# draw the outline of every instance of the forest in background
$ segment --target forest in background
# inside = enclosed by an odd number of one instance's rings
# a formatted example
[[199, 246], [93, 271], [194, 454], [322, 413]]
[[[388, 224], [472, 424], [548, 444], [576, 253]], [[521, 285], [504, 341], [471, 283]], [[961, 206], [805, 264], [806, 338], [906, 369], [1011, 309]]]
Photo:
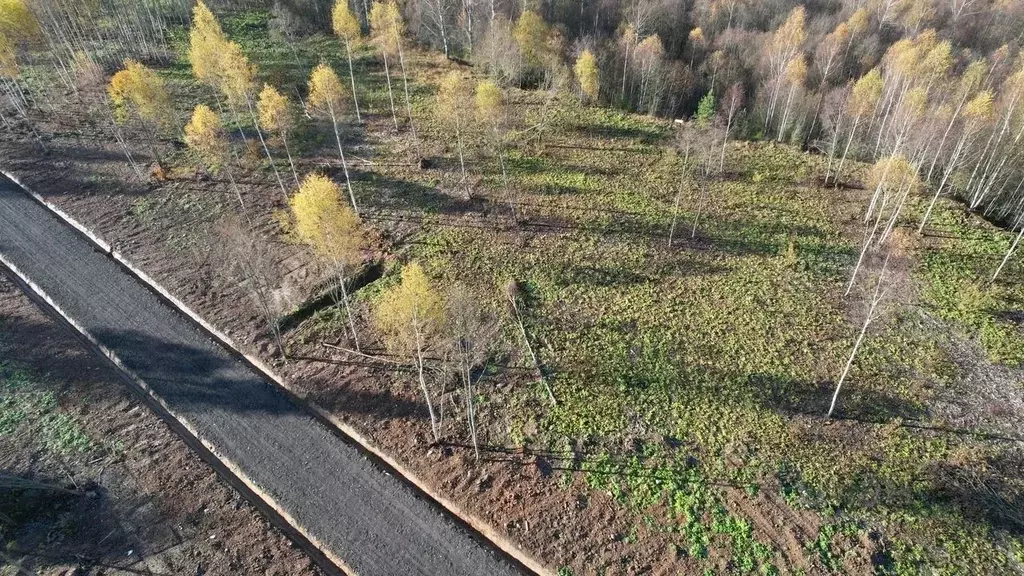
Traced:
[[[813, 148], [837, 160], [825, 178], [839, 179], [847, 157], [870, 162], [889, 158], [905, 163], [939, 195], [952, 194], [994, 219], [1015, 228], [1024, 207], [1024, 171], [1020, 171], [1024, 117], [1024, 61], [1019, 55], [1024, 26], [1024, 4], [1010, 0], [820, 0], [816, 2], [731, 0], [656, 0], [511, 3], [507, 0], [409, 0], [394, 5], [401, 15], [401, 31], [450, 58], [475, 64], [500, 85], [576, 92], [594, 102], [667, 117], [701, 116], [715, 122], [712, 138], [770, 139]], [[145, 0], [125, 9], [105, 0], [31, 2], [31, 11], [19, 0], [5, 0], [0, 42], [7, 98], [20, 109], [29, 105], [16, 80], [16, 56], [41, 42], [50, 50], [58, 79], [71, 89], [84, 58], [110, 72], [128, 58], [161, 58], [169, 26], [187, 24], [191, 5], [180, 0]], [[271, 4], [270, 33], [289, 40], [315, 32], [332, 32], [332, 4], [324, 0], [277, 0]], [[358, 24], [351, 39], [356, 44], [371, 30], [370, 3], [354, 0], [350, 8]], [[214, 1], [212, 7], [238, 10], [266, 3]]]

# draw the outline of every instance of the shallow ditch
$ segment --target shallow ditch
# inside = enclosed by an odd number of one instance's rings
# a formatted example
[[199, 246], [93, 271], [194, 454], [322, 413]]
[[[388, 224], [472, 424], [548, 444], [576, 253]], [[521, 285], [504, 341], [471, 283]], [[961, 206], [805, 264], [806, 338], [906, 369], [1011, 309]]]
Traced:
[[[323, 283], [327, 286], [316, 291], [315, 295], [305, 301], [295, 310], [280, 319], [280, 329], [282, 333], [298, 327], [306, 320], [312, 317], [322, 310], [335, 306], [342, 296], [339, 285], [329, 280]], [[354, 275], [350, 277], [346, 283], [347, 290], [350, 297], [359, 290], [374, 282], [382, 277], [385, 269], [384, 261], [376, 261], [365, 265]]]

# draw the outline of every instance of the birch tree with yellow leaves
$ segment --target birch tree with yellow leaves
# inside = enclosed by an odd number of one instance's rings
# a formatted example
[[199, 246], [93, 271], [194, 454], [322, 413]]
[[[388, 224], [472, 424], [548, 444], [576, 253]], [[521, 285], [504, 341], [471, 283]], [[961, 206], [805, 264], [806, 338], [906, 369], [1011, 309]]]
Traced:
[[420, 265], [414, 262], [403, 267], [400, 282], [382, 294], [377, 304], [375, 316], [377, 326], [388, 349], [397, 354], [414, 356], [419, 384], [427, 405], [434, 441], [440, 441], [440, 425], [434, 409], [431, 392], [425, 377], [426, 354], [433, 345], [444, 324], [445, 316], [445, 306], [442, 296], [432, 284]]
[[[866, 227], [861, 251], [846, 289], [846, 296], [851, 292], [866, 255], [871, 248], [884, 244], [892, 232], [907, 198], [911, 194], [919, 190], [918, 166], [911, 164], [905, 156], [898, 155], [885, 158], [875, 163], [870, 170], [868, 184], [876, 189], [866, 213]], [[887, 224], [882, 228], [883, 220]]]
[[395, 130], [399, 130], [390, 72], [389, 57], [397, 53], [397, 39], [394, 34], [393, 27], [394, 18], [391, 13], [392, 9], [397, 10], [397, 7], [380, 2], [373, 2], [369, 18], [371, 40], [377, 47], [381, 54], [384, 66], [390, 104]]
[[850, 45], [849, 41], [851, 35], [849, 26], [846, 22], [842, 22], [830, 33], [826, 37], [817, 49], [815, 62], [819, 76], [818, 97], [815, 107], [810, 128], [806, 133], [805, 142], [811, 137], [818, 122], [827, 87], [834, 72], [841, 68], [846, 56], [846, 50]]
[[805, 38], [805, 27], [806, 11], [803, 6], [796, 6], [784, 22], [773, 34], [769, 44], [767, 59], [768, 63], [767, 80], [768, 91], [764, 130], [767, 133], [777, 111], [779, 99], [785, 85], [790, 66], [801, 51]]
[[256, 67], [252, 65], [239, 44], [228, 39], [216, 18], [206, 5], [200, 0], [193, 10], [193, 26], [190, 32], [189, 59], [197, 79], [219, 90], [225, 97], [243, 141], [248, 142], [237, 112], [238, 106], [244, 105], [248, 110], [262, 148], [273, 171], [283, 198], [287, 202], [287, 193], [273, 157], [261, 130], [258, 116], [253, 104], [255, 87]]
[[[380, 49], [385, 57], [385, 67], [387, 72], [387, 63], [386, 58], [389, 53], [398, 56], [402, 76], [406, 108], [409, 125], [418, 149], [419, 143], [418, 136], [413, 117], [402, 41], [406, 28], [400, 9], [394, 0], [388, 0], [384, 2], [375, 2], [371, 11], [371, 32], [374, 36]], [[392, 112], [394, 118], [395, 112], [392, 97]], [[398, 128], [397, 119], [395, 119], [396, 131]], [[391, 92], [389, 76], [389, 97]]]
[[351, 184], [349, 172], [342, 144], [338, 125], [339, 117], [344, 109], [345, 95], [343, 85], [333, 69], [325, 63], [321, 63], [313, 71], [309, 80], [309, 94], [307, 102], [311, 112], [322, 115], [326, 114], [332, 123], [337, 146], [341, 160], [353, 211], [358, 215], [358, 208]]
[[598, 98], [600, 85], [599, 72], [596, 60], [593, 54], [590, 50], [584, 50], [578, 57], [574, 66], [574, 70], [578, 85], [579, 85], [581, 101], [596, 102]]
[[474, 100], [476, 119], [479, 125], [483, 127], [488, 141], [494, 153], [498, 159], [501, 170], [503, 187], [506, 200], [514, 223], [516, 219], [515, 199], [510, 185], [504, 158], [504, 140], [507, 126], [504, 99], [501, 90], [495, 82], [490, 80], [485, 80], [478, 83], [475, 91]]
[[779, 126], [777, 141], [783, 141], [788, 129], [791, 116], [791, 112], [795, 95], [802, 91], [807, 75], [807, 67], [803, 54], [800, 54], [787, 64], [785, 79], [789, 86], [788, 92], [783, 110], [783, 114]]
[[[833, 180], [837, 187], [846, 160], [860, 124], [863, 119], [873, 113], [882, 95], [883, 82], [880, 72], [876, 67], [859, 79], [854, 85], [847, 104], [848, 114], [853, 117], [853, 122], [849, 132], [842, 156], [837, 167]], [[826, 173], [826, 182], [828, 179], [828, 173]], [[828, 167], [831, 168], [831, 159]]]
[[[197, 80], [219, 91], [223, 91], [225, 84], [225, 67], [222, 58], [225, 48], [230, 43], [215, 16], [202, 0], [198, 0], [192, 14], [192, 26], [189, 31], [189, 44], [188, 57], [193, 73]], [[239, 125], [239, 131], [243, 141], [247, 142], [247, 138]], [[237, 122], [237, 112], [232, 108], [233, 115]], [[228, 104], [232, 104], [231, 97]]]
[[288, 142], [290, 134], [294, 127], [294, 123], [288, 99], [272, 86], [265, 83], [257, 102], [257, 110], [260, 124], [270, 133], [277, 135], [283, 145], [296, 186], [300, 185], [299, 180]]
[[361, 29], [360, 24], [355, 15], [349, 8], [347, 0], [337, 0], [332, 10], [332, 27], [335, 34], [341, 39], [346, 51], [354, 109], [356, 114], [357, 122], [362, 122], [354, 77], [351, 49], [361, 41]]
[[229, 42], [223, 46], [222, 64], [223, 68], [222, 85], [222, 91], [226, 97], [234, 115], [236, 103], [243, 102], [248, 110], [262, 148], [273, 171], [284, 201], [287, 202], [288, 194], [260, 126], [259, 118], [253, 103], [254, 99], [256, 68], [251, 65], [238, 44], [234, 42]]
[[453, 71], [443, 78], [439, 87], [436, 100], [436, 111], [439, 121], [455, 132], [458, 153], [462, 176], [461, 184], [467, 199], [471, 198], [471, 192], [464, 159], [463, 135], [467, 125], [468, 115], [472, 108], [472, 89], [468, 82], [464, 80], [459, 72]]
[[151, 152], [158, 165], [162, 167], [163, 161], [156, 144], [160, 132], [174, 125], [174, 112], [170, 97], [163, 80], [156, 72], [133, 60], [127, 60], [123, 69], [114, 74], [109, 83], [107, 89], [115, 122], [120, 125], [124, 125], [136, 119], [148, 134]]
[[343, 305], [355, 349], [360, 352], [360, 344], [346, 284], [349, 272], [361, 263], [366, 246], [365, 234], [357, 214], [339, 200], [341, 192], [338, 186], [326, 177], [314, 174], [306, 177], [290, 202], [297, 235], [311, 250], [315, 256], [328, 271], [336, 276], [342, 297], [339, 306]]
[[228, 42], [227, 37], [215, 16], [202, 0], [198, 0], [192, 12], [192, 26], [189, 31], [189, 46], [188, 57], [193, 73], [198, 80], [212, 86], [219, 87], [222, 71], [219, 57], [220, 48]]
[[231, 162], [232, 155], [221, 120], [217, 114], [204, 103], [196, 106], [189, 121], [184, 129], [184, 140], [186, 144], [197, 156], [207, 171], [212, 174], [217, 174], [222, 168], [227, 175], [232, 188], [244, 214], [245, 204], [234, 177]]
[[[993, 94], [989, 91], [982, 91], [964, 106], [963, 116], [960, 137], [947, 162], [941, 178], [918, 229], [919, 234], [923, 232], [938, 199], [945, 189], [950, 177], [961, 164], [965, 152], [970, 150], [973, 141], [982, 127], [991, 120], [993, 113]], [[968, 83], [972, 80], [968, 78]]]

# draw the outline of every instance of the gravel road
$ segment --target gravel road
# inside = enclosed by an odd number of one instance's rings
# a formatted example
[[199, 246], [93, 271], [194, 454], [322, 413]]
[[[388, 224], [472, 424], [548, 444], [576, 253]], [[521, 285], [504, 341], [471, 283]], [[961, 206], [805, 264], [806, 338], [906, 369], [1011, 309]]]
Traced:
[[172, 414], [190, 427], [218, 456], [232, 463], [308, 535], [359, 575], [494, 575], [519, 574], [519, 568], [419, 493], [366, 458], [362, 451], [335, 435], [247, 365], [194, 326], [185, 316], [165, 303], [109, 257], [0, 174], [0, 253], [38, 286], [61, 310], [110, 350], [162, 400]]

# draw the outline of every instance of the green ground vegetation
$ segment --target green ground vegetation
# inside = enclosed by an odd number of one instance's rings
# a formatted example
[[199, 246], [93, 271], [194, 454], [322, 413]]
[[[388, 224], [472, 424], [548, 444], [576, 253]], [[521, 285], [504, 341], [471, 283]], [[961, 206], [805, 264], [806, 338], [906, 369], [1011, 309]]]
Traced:
[[[446, 197], [405, 196], [435, 218], [424, 223], [411, 250], [443, 283], [466, 282], [497, 295], [511, 278], [526, 287], [528, 331], [559, 402], [556, 408], [546, 404], [541, 386], [524, 386], [496, 402], [494, 416], [508, 419], [490, 441], [552, 451], [576, 468], [591, 489], [603, 490], [640, 515], [654, 516], [653, 529], [674, 533], [681, 554], [706, 567], [709, 547], [727, 551], [729, 571], [772, 573], [793, 563], [774, 544], [757, 538], [750, 519], [729, 505], [724, 483], [751, 494], [771, 489], [771, 500], [818, 515], [823, 526], [805, 545], [810, 564], [829, 573], [849, 570], [851, 551], [874, 538], [878, 552], [870, 561], [880, 573], [911, 574], [931, 568], [952, 574], [965, 569], [1010, 570], [1021, 533], [998, 519], [1021, 502], [1017, 479], [992, 502], [956, 492], [955, 469], [969, 475], [996, 462], [1011, 471], [1018, 445], [943, 431], [942, 416], [929, 414], [929, 401], [950, 391], [963, 374], [946, 349], [953, 339], [978, 342], [992, 361], [1019, 367], [1024, 343], [1019, 325], [1005, 317], [1022, 298], [1018, 270], [993, 286], [986, 281], [1009, 244], [1008, 234], [951, 202], [942, 203], [934, 222], [949, 238], [923, 240], [910, 249], [906, 291], [869, 336], [855, 362], [837, 423], [822, 419], [829, 395], [856, 338], [861, 299], [841, 297], [859, 250], [857, 228], [851, 231], [842, 207], [857, 212], [863, 193], [818, 188], [813, 177], [823, 171], [820, 158], [775, 145], [739, 144], [728, 149], [726, 177], [712, 181], [695, 241], [688, 238], [701, 198], [694, 176], [685, 176], [679, 218], [682, 228], [672, 249], [666, 243], [681, 171], [666, 123], [560, 101], [547, 149], [519, 148], [509, 154], [509, 167], [525, 222], [517, 227], [489, 214], [489, 227], [468, 226]], [[476, 167], [489, 191], [499, 195], [500, 177], [482, 156]], [[923, 212], [915, 201], [903, 216], [909, 226]], [[433, 190], [434, 180], [403, 184], [408, 189]]]
[[63, 455], [86, 452], [95, 448], [95, 444], [83, 431], [74, 416], [60, 409], [58, 395], [53, 392], [53, 386], [44, 385], [36, 376], [8, 361], [0, 361], [0, 435], [23, 435], [34, 438], [46, 451], [58, 455]]

